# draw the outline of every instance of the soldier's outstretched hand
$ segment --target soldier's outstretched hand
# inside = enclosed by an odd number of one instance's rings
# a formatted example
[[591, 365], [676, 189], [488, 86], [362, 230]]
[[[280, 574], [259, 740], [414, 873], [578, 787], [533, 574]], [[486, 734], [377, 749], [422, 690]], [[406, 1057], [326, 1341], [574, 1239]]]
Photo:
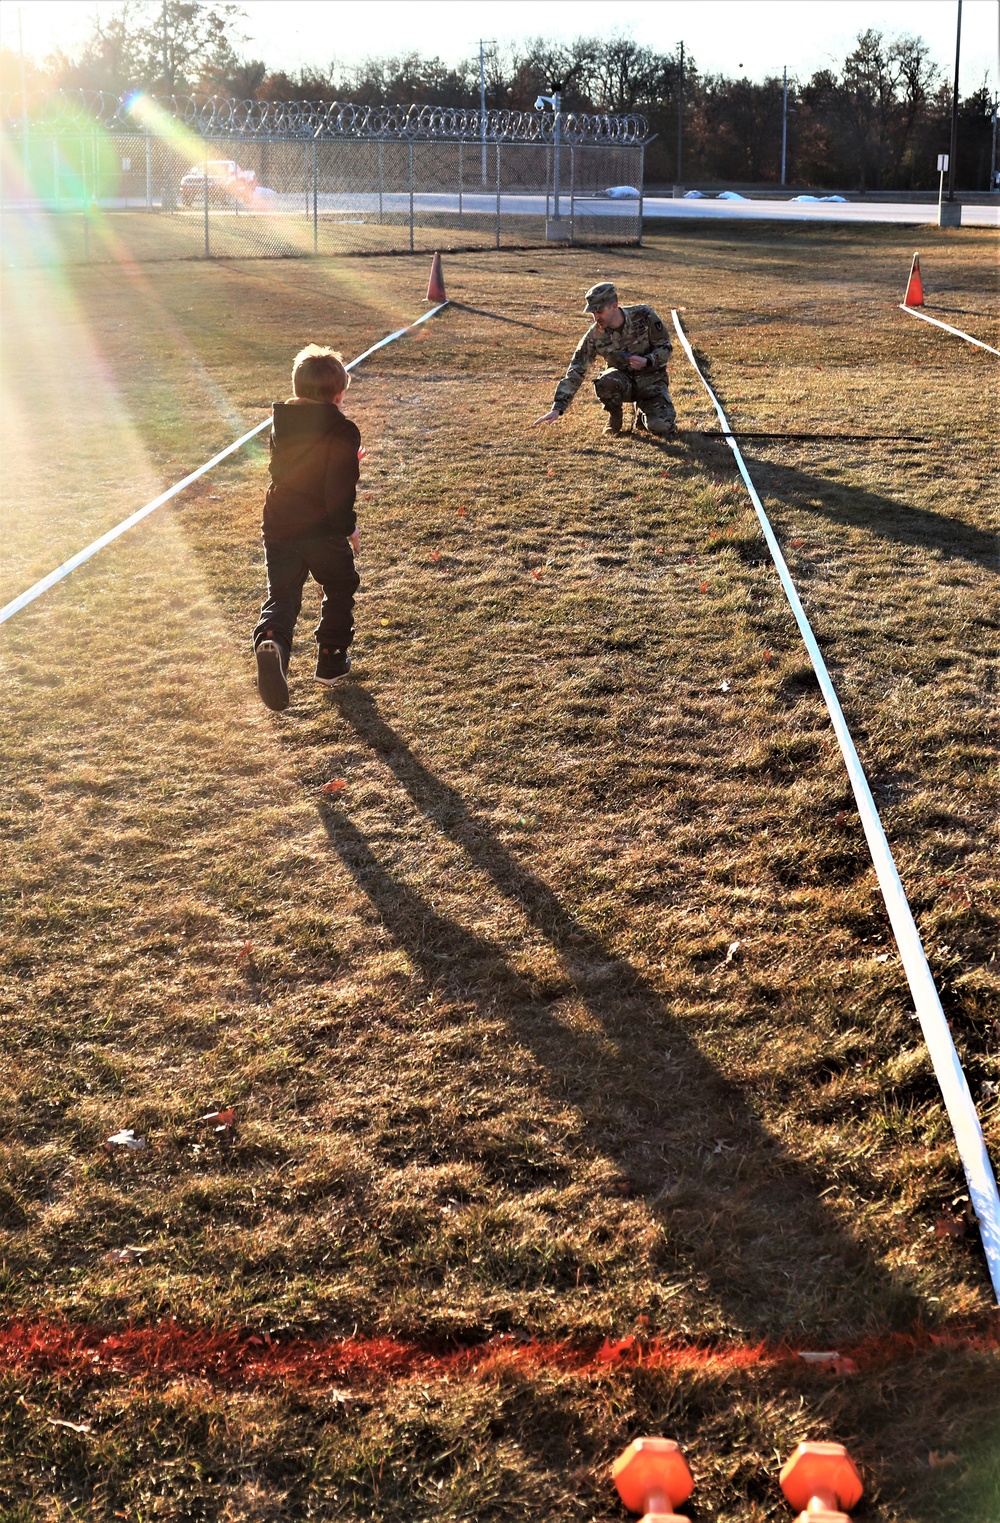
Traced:
[[547, 413], [536, 419], [534, 426], [543, 423], [551, 423], [557, 421], [562, 415], [557, 409], [553, 408]]

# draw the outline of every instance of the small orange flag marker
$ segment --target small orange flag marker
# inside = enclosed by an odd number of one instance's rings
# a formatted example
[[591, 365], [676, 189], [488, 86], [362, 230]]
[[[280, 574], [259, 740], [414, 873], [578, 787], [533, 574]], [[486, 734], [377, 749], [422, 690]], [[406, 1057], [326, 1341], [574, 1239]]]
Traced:
[[905, 296], [902, 306], [924, 306], [924, 298], [919, 259], [919, 253], [914, 253]]

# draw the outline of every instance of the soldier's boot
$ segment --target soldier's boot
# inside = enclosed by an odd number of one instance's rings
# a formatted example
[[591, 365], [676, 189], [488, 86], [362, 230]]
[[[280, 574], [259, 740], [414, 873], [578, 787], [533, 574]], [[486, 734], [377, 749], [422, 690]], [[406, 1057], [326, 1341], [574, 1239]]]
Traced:
[[621, 402], [604, 404], [608, 417], [605, 434], [618, 435], [622, 432], [623, 422], [623, 412]]
[[647, 420], [645, 414], [637, 407], [635, 411], [634, 430], [641, 433], [647, 432]]

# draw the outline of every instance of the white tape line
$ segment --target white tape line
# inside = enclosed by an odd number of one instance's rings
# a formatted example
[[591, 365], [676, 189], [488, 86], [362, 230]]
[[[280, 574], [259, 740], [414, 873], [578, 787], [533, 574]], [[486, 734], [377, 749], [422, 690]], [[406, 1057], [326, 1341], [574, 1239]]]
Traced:
[[[880, 886], [925, 1039], [956, 1140], [976, 1216], [995, 1293], [1000, 1302], [1000, 1198], [979, 1120], [893, 856], [834, 686], [772, 528], [735, 439], [725, 441], [733, 453], [755, 509], [781, 581], [814, 668], [845, 761]], [[724, 411], [700, 369], [675, 309], [672, 314], [675, 328], [689, 360], [710, 398], [725, 432], [731, 431]]]
[[391, 334], [384, 338], [350, 362], [345, 368], [351, 370], [372, 354], [396, 340], [405, 334], [428, 320], [450, 304], [447, 300], [429, 310], [411, 324]]
[[918, 318], [941, 328], [995, 355], [1000, 356], [1000, 351], [958, 329], [904, 304], [899, 304], [900, 309], [912, 316]]
[[187, 487], [228, 456], [233, 453], [270, 424], [269, 418], [241, 437], [185, 478], [151, 501], [39, 581], [0, 610], [0, 623], [4, 622], [155, 510]]
[[[158, 496], [44, 577], [31, 587], [0, 609], [0, 625], [7, 620], [154, 511], [181, 492], [268, 427], [271, 421], [269, 417], [221, 451], [193, 472]], [[350, 371], [376, 351], [395, 341], [448, 306], [447, 301], [429, 310], [413, 323], [389, 335], [348, 363], [345, 368]]]

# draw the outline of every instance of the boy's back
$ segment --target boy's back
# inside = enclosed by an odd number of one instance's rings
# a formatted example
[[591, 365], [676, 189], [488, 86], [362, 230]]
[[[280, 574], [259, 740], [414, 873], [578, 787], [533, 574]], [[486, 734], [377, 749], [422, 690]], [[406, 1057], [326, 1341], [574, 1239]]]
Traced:
[[359, 582], [353, 555], [360, 543], [356, 525], [355, 500], [362, 450], [359, 430], [339, 409], [351, 379], [339, 353], [310, 343], [294, 358], [292, 375], [293, 397], [274, 406], [270, 445], [270, 483], [265, 498], [262, 528], [267, 576], [267, 594], [253, 635], [259, 693], [268, 707], [281, 712], [289, 703], [287, 672], [306, 579], [311, 575], [324, 589], [316, 635], [318, 646], [315, 679], [328, 686], [351, 671], [349, 650], [353, 637], [353, 601]]
[[327, 532], [346, 537], [356, 529], [355, 499], [359, 470], [360, 432], [333, 402], [292, 399], [274, 404], [270, 446], [270, 484], [265, 499], [262, 528], [265, 544], [273, 544], [304, 533]]

